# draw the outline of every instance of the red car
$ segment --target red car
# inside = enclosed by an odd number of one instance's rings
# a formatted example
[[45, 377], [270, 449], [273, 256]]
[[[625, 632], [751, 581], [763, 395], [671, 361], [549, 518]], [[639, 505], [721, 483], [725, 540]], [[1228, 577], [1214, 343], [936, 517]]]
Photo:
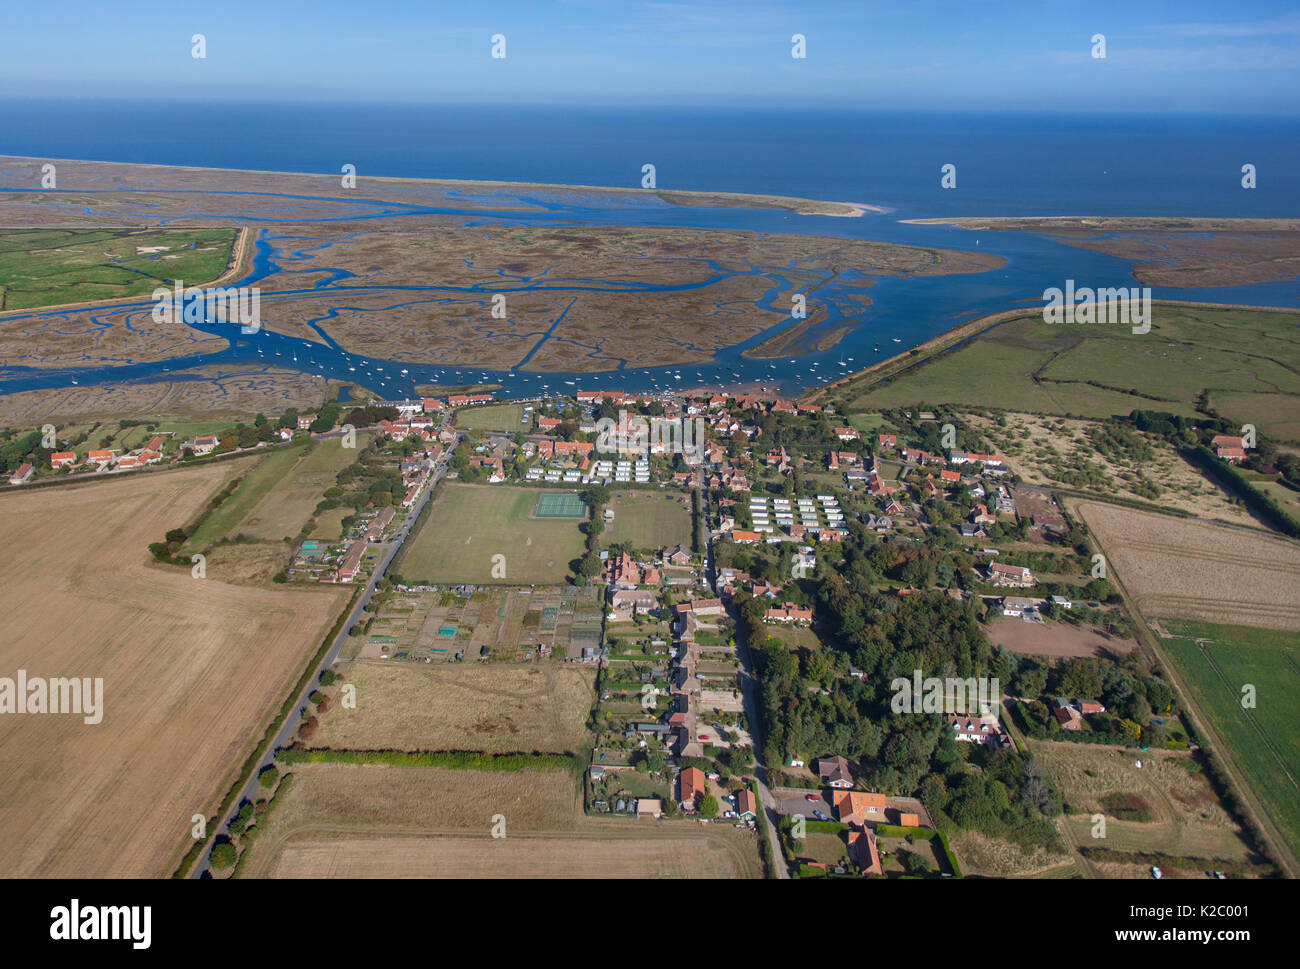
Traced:
[[815, 794], [810, 794], [805, 796], [805, 799], [810, 802], [817, 802], [821, 800], [820, 796]]

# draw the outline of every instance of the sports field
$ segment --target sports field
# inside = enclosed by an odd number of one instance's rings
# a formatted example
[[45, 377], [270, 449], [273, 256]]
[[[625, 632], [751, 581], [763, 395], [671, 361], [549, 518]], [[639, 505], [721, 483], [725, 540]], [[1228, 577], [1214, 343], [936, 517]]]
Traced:
[[1087, 417], [1125, 415], [1137, 408], [1193, 415], [1197, 395], [1205, 390], [1229, 420], [1255, 423], [1262, 433], [1292, 437], [1300, 410], [1300, 335], [1296, 313], [1261, 309], [1212, 308], [1157, 302], [1152, 306], [1152, 328], [1147, 334], [1132, 334], [1131, 328], [1112, 324], [1045, 324], [1039, 312], [1013, 319], [926, 363], [879, 383], [885, 369], [852, 382], [834, 394], [851, 409], [905, 406], [920, 403], [955, 404]]
[[614, 493], [609, 506], [615, 516], [611, 527], [604, 532], [603, 539], [607, 544], [629, 542], [637, 549], [658, 549], [679, 544], [691, 546], [691, 522], [690, 497], [674, 492], [625, 491]]
[[7, 677], [24, 668], [30, 677], [97, 677], [103, 679], [103, 717], [96, 725], [73, 715], [8, 715], [0, 717], [0, 876], [166, 877], [189, 846], [193, 814], [212, 816], [246, 756], [346, 601], [349, 590], [338, 587], [253, 589], [192, 577], [189, 569], [154, 565], [145, 547], [178, 523], [190, 519], [246, 462], [232, 462], [0, 495], [0, 538], [8, 551], [0, 562], [7, 635], [0, 640], [0, 669]]
[[584, 541], [575, 519], [537, 519], [534, 515], [541, 489], [445, 483], [418, 532], [407, 541], [408, 549], [393, 569], [410, 582], [498, 584], [562, 584], [570, 571], [570, 563], [584, 554]]
[[[1252, 790], [1263, 800], [1273, 821], [1281, 828], [1291, 846], [1300, 845], [1300, 725], [1296, 718], [1300, 682], [1300, 638], [1296, 634], [1272, 630], [1161, 619], [1160, 627], [1171, 636], [1160, 640], [1162, 646], [1173, 658], [1218, 731], [1226, 739]], [[1254, 685], [1256, 696], [1254, 708], [1243, 708], [1243, 685]]]
[[546, 492], [539, 494], [533, 516], [540, 519], [557, 518], [582, 519], [586, 517], [586, 506], [581, 497], [576, 494], [565, 492]]
[[456, 411], [453, 422], [456, 428], [484, 431], [498, 431], [512, 433], [523, 430], [532, 431], [531, 421], [526, 425], [522, 423], [523, 409], [522, 404], [500, 404], [461, 408]]

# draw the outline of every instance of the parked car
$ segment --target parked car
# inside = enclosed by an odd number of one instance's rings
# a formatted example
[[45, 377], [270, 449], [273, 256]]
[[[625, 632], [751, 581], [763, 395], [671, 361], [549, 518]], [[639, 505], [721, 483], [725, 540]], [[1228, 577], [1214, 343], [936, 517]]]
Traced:
[[816, 794], [809, 794], [805, 795], [805, 799], [810, 802], [816, 802], [820, 800], [820, 796]]
[[823, 812], [819, 811], [814, 811], [814, 816], [817, 820], [822, 821], [829, 821], [830, 819]]

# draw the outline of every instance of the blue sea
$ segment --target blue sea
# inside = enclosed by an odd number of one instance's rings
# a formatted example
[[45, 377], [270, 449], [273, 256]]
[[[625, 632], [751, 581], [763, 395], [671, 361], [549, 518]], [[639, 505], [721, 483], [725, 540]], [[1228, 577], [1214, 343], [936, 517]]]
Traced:
[[[1005, 255], [1008, 267], [991, 274], [923, 279], [880, 278], [872, 290], [873, 305], [840, 347], [777, 368], [725, 351], [710, 365], [679, 368], [688, 380], [767, 379], [791, 392], [875, 361], [876, 345], [897, 353], [968, 318], [1041, 298], [1042, 289], [1076, 278], [1094, 285], [1134, 285], [1127, 263], [1025, 233], [972, 233], [947, 227], [907, 225], [902, 219], [1031, 215], [1300, 217], [1300, 121], [1271, 118], [851, 113], [847, 112], [329, 103], [0, 100], [0, 154], [242, 169], [338, 173], [343, 163], [355, 164], [360, 175], [640, 187], [643, 164], [655, 165], [658, 188], [786, 195], [880, 205], [888, 212], [859, 218], [802, 217], [781, 212], [660, 206], [567, 208], [548, 217], [565, 223], [682, 225], [845, 236], [980, 250]], [[99, 372], [93, 367], [51, 373], [12, 365], [0, 372], [0, 391], [157, 376], [159, 364]], [[1300, 286], [1290, 283], [1156, 292], [1155, 297], [1300, 306]], [[412, 368], [404, 383], [488, 381], [532, 394], [547, 377]], [[607, 375], [548, 375], [554, 390], [565, 376], [584, 386], [659, 387], [676, 378], [671, 370], [626, 370]], [[260, 349], [236, 340], [227, 352], [168, 361], [169, 368], [267, 360], [278, 337], [263, 333]], [[311, 365], [329, 376], [359, 380], [355, 362], [328, 351], [315, 354]], [[245, 285], [276, 269], [277, 250], [263, 238], [258, 269]], [[941, 168], [956, 165], [956, 189], [941, 188]], [[1241, 187], [1244, 164], [1255, 166], [1257, 188]], [[390, 396], [405, 389], [385, 383], [380, 391]]]

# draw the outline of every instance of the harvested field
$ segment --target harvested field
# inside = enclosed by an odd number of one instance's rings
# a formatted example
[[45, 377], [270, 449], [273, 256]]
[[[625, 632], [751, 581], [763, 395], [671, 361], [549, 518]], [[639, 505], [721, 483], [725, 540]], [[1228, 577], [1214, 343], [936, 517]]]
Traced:
[[[754, 834], [725, 825], [583, 817], [574, 779], [566, 772], [483, 772], [378, 766], [300, 765], [294, 768], [295, 784], [252, 847], [240, 877], [759, 877], [761, 871]], [[506, 839], [491, 838], [494, 814], [505, 815]]]
[[1144, 614], [1240, 625], [1300, 630], [1300, 604], [1295, 593], [1300, 584], [1300, 545], [1253, 531], [1181, 519], [1095, 502], [1066, 500], [1071, 509], [1084, 520], [1098, 540], [1110, 566]]
[[7, 675], [24, 668], [30, 676], [103, 677], [103, 722], [91, 726], [71, 715], [0, 717], [0, 876], [168, 876], [188, 846], [192, 814], [212, 815], [243, 760], [346, 601], [347, 590], [332, 588], [306, 590], [256, 589], [191, 578], [189, 569], [152, 565], [145, 546], [193, 515], [247, 463], [233, 462], [0, 496], [0, 535], [8, 551], [0, 565], [0, 583], [6, 590], [8, 636], [0, 647], [0, 667]]
[[1019, 654], [1052, 658], [1065, 657], [1100, 657], [1114, 659], [1123, 658], [1138, 645], [1135, 640], [1109, 635], [1093, 627], [1077, 626], [1061, 621], [1052, 623], [1028, 622], [1020, 618], [1001, 616], [989, 621], [985, 631], [995, 646], [1001, 645]]
[[491, 752], [577, 752], [586, 738], [585, 724], [593, 703], [595, 670], [556, 664], [413, 664], [389, 665], [382, 661], [363, 661], [346, 668], [346, 679], [358, 689], [356, 710], [335, 706], [324, 716], [312, 746], [351, 749], [472, 750]]

